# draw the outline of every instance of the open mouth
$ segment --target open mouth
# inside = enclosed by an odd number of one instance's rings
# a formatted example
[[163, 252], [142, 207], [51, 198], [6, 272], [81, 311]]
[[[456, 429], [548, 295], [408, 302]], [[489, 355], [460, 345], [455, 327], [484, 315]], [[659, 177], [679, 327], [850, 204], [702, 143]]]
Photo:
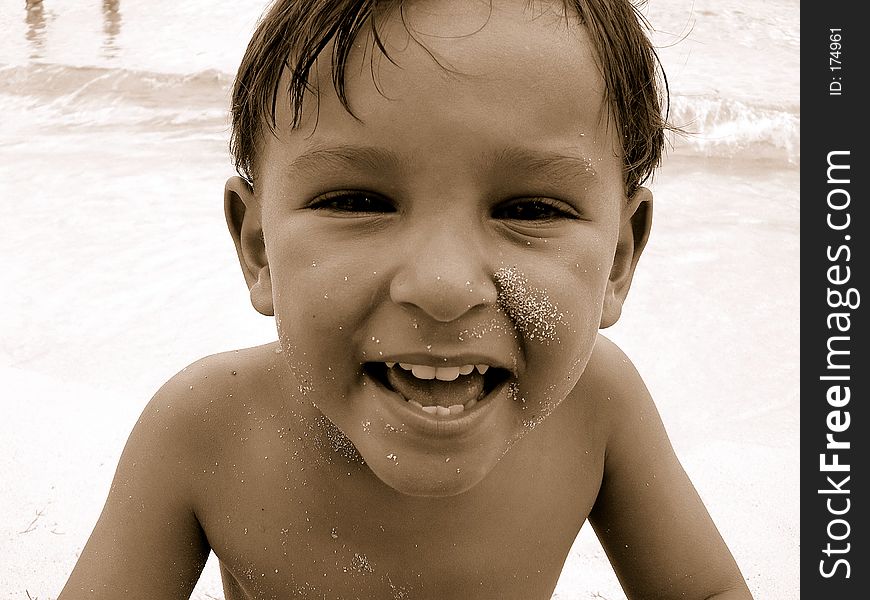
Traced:
[[481, 364], [473, 364], [445, 367], [436, 367], [406, 363], [380, 362], [371, 362], [364, 365], [364, 370], [374, 379], [390, 391], [398, 395], [411, 406], [431, 415], [446, 416], [457, 416], [474, 408], [510, 378], [512, 374], [507, 369]]

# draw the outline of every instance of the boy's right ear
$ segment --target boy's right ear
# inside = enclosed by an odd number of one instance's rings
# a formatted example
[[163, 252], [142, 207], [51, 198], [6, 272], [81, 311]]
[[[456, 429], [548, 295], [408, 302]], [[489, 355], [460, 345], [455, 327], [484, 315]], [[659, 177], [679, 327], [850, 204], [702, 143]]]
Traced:
[[271, 279], [261, 221], [261, 208], [255, 197], [251, 186], [243, 177], [235, 176], [226, 181], [224, 197], [224, 207], [227, 224], [235, 245], [239, 261], [249, 290], [252, 304], [257, 311], [266, 316], [274, 316]]

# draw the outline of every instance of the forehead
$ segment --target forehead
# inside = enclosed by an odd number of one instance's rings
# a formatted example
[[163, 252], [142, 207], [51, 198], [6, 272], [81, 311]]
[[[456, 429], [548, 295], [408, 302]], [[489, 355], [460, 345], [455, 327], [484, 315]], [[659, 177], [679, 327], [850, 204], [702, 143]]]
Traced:
[[[284, 95], [279, 95], [276, 136], [265, 136], [262, 159], [287, 165], [312, 148], [350, 145], [383, 148], [412, 162], [439, 156], [456, 158], [451, 166], [472, 165], [478, 156], [514, 156], [518, 153], [571, 156], [588, 163], [595, 172], [614, 171], [621, 180], [621, 166], [604, 99], [604, 85], [592, 46], [576, 14], [565, 11], [561, 2], [530, 2], [522, 0], [429, 0], [410, 2], [369, 22], [357, 39], [346, 63], [345, 89], [350, 111], [340, 102], [333, 85], [332, 47], [327, 47], [318, 58], [309, 78], [316, 93], [306, 95], [300, 127], [291, 130], [292, 108]], [[374, 41], [376, 34], [383, 46], [382, 51]], [[281, 89], [286, 89], [286, 73]]]

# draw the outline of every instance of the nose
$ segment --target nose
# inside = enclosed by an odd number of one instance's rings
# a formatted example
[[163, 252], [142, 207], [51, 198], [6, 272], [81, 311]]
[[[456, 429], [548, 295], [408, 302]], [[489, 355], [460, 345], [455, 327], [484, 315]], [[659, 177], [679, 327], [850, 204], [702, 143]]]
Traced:
[[410, 308], [414, 308], [440, 323], [454, 321], [478, 306], [495, 304], [497, 300], [497, 290], [491, 274], [487, 268], [487, 261], [481, 244], [476, 242], [465, 227], [453, 227], [443, 222], [431, 224], [422, 235], [416, 236], [407, 244], [401, 260], [401, 264], [390, 283], [390, 295], [394, 303]]

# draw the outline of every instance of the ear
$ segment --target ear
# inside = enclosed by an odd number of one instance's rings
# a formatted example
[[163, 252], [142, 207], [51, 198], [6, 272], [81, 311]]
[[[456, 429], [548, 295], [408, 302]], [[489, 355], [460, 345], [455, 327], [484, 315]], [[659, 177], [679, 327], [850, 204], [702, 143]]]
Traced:
[[600, 327], [605, 328], [615, 324], [620, 317], [623, 304], [629, 289], [638, 260], [647, 242], [651, 228], [652, 218], [652, 193], [646, 188], [640, 186], [624, 206], [620, 222], [620, 229], [613, 263], [606, 291]]
[[251, 303], [257, 311], [266, 316], [274, 316], [271, 279], [261, 222], [261, 208], [254, 195], [251, 185], [243, 178], [235, 176], [226, 181], [224, 197], [224, 207], [227, 224], [235, 245], [239, 261], [250, 293]]

